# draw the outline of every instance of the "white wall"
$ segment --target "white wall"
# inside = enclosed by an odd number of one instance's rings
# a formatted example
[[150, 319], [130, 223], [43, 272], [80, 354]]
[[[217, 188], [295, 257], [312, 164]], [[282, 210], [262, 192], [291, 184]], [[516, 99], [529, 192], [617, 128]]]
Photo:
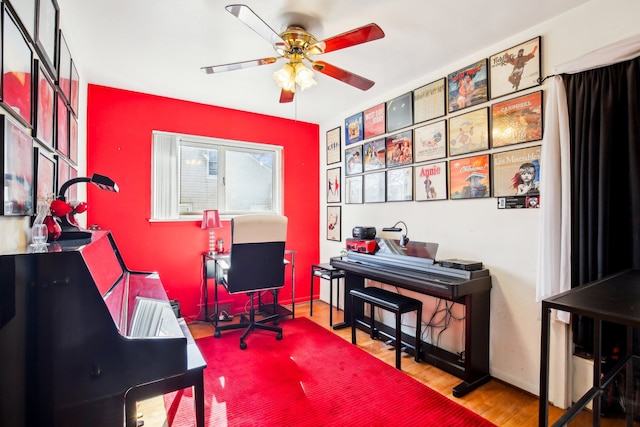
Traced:
[[[342, 204], [342, 239], [350, 237], [351, 229], [357, 225], [376, 226], [379, 236], [382, 227], [392, 225], [399, 220], [406, 222], [411, 240], [436, 242], [440, 244], [438, 259], [453, 257], [482, 261], [491, 272], [493, 286], [491, 296], [490, 375], [538, 395], [540, 348], [540, 304], [535, 302], [535, 292], [539, 223], [539, 212], [534, 209], [518, 209], [498, 210], [496, 198], [488, 199], [423, 202], [402, 202], [355, 205]], [[533, 28], [527, 29], [502, 42], [466, 58], [451, 58], [451, 63], [438, 70], [426, 73], [420, 81], [408, 82], [382, 98], [371, 99], [367, 104], [353, 105], [350, 110], [338, 112], [331, 120], [321, 124], [321, 135], [338, 126], [344, 127], [345, 118], [440, 78], [479, 59], [487, 57], [537, 36], [542, 36], [542, 76], [552, 74], [555, 66], [565, 63], [593, 50], [638, 33], [637, 18], [640, 14], [640, 0], [592, 0], [591, 2]], [[327, 262], [330, 257], [338, 255], [345, 244], [325, 240], [326, 207], [321, 205], [321, 262]], [[551, 376], [563, 375], [563, 366], [556, 365]], [[328, 301], [328, 283], [323, 283], [322, 299]], [[325, 149], [321, 143], [321, 164], [326, 169]], [[567, 391], [557, 389], [558, 403]], [[543, 182], [541, 200], [544, 204], [544, 187], [555, 184]], [[463, 333], [459, 328], [452, 328], [452, 335]], [[324, 181], [321, 181], [321, 195], [325, 194]], [[455, 344], [455, 336], [447, 340]], [[564, 384], [563, 377], [558, 382]]]

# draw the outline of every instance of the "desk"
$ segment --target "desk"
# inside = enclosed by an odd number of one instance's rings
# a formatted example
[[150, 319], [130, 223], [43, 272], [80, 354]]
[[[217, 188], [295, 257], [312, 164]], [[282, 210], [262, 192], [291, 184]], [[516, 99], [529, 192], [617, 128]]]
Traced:
[[[218, 302], [218, 286], [217, 277], [219, 277], [218, 270], [220, 260], [229, 260], [229, 252], [212, 254], [206, 253], [202, 253], [202, 269], [204, 301], [204, 321], [210, 321], [208, 310], [208, 279], [215, 279], [214, 298], [214, 315], [215, 313], [214, 323], [216, 327], [219, 319]], [[291, 315], [295, 319], [295, 257], [296, 251], [286, 249], [284, 263], [291, 266], [292, 300], [292, 309], [289, 310], [281, 306], [277, 306], [279, 317]]]
[[[637, 357], [633, 355], [633, 328], [640, 328], [640, 270], [627, 270], [591, 283], [583, 285], [542, 301], [541, 361], [540, 372], [539, 426], [548, 426], [548, 410], [550, 317], [551, 309], [555, 309], [594, 318], [594, 360], [601, 360], [602, 353], [601, 344], [602, 321], [606, 321], [626, 326], [627, 338], [627, 351], [625, 355], [621, 355], [619, 363], [607, 373], [606, 378], [601, 378], [601, 363], [594, 363], [593, 385], [554, 425], [565, 425], [592, 400], [593, 426], [599, 426], [601, 406], [600, 397], [608, 382], [614, 378], [622, 369], [626, 368], [626, 384], [632, 384], [633, 362], [638, 367]], [[627, 408], [633, 408], [631, 397], [633, 386], [626, 388], [625, 399]], [[633, 411], [627, 411], [627, 425], [631, 426], [633, 422]]]
[[[345, 322], [333, 326], [335, 330], [350, 326], [351, 313], [353, 309], [356, 320], [364, 318], [364, 304], [360, 302], [352, 307], [349, 296], [351, 289], [365, 287], [365, 278], [427, 295], [459, 303], [465, 305], [464, 335], [464, 357], [446, 351], [428, 343], [423, 342], [421, 346], [423, 351], [422, 359], [435, 366], [464, 380], [461, 384], [454, 387], [453, 392], [454, 397], [460, 397], [489, 381], [489, 334], [491, 278], [487, 269], [469, 272], [470, 279], [449, 278], [439, 274], [421, 273], [401, 267], [389, 266], [376, 266], [350, 261], [345, 257], [331, 258], [330, 265], [345, 272], [344, 311]], [[405, 336], [402, 340], [415, 344], [415, 337]], [[363, 322], [356, 321], [358, 327], [365, 329]]]

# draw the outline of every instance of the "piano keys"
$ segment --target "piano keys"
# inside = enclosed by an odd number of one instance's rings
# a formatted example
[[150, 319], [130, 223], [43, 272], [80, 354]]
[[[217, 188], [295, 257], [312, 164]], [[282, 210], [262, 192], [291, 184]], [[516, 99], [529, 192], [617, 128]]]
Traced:
[[[51, 242], [46, 252], [36, 254], [31, 247], [23, 252], [0, 255], [0, 377], [0, 419], [8, 425], [53, 426], [112, 426], [135, 425], [135, 402], [126, 396], [147, 396], [141, 390], [151, 390], [150, 384], [155, 385], [154, 391], [161, 393], [192, 385], [196, 386], [196, 396], [203, 398], [202, 372], [206, 365], [183, 319], [176, 319], [158, 274], [127, 269], [111, 233], [97, 230], [90, 239]], [[204, 424], [204, 401], [196, 401], [198, 425]]]

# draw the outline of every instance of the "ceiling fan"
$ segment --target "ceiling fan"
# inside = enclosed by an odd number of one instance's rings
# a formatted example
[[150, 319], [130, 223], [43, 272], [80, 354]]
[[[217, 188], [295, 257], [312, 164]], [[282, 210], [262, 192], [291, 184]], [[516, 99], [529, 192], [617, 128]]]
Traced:
[[384, 33], [378, 25], [372, 23], [320, 41], [302, 27], [297, 25], [291, 25], [283, 32], [278, 34], [271, 28], [246, 5], [227, 5], [225, 9], [270, 43], [271, 43], [279, 56], [227, 64], [202, 67], [202, 71], [208, 74], [224, 72], [256, 66], [272, 64], [283, 58], [289, 61], [278, 71], [273, 76], [281, 90], [280, 103], [293, 102], [296, 86], [304, 90], [316, 84], [313, 78], [313, 72], [304, 66], [303, 61], [309, 61], [314, 70], [362, 90], [367, 90], [374, 85], [373, 81], [325, 62], [311, 59], [314, 55], [326, 53], [379, 39], [384, 37]]

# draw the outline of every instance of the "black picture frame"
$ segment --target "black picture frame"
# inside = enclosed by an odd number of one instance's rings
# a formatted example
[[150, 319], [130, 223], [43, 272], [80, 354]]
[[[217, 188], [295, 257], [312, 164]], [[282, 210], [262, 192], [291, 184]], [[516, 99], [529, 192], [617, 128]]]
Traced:
[[345, 177], [345, 200], [346, 204], [363, 204], [363, 175], [356, 175], [358, 176]]
[[2, 214], [6, 216], [28, 216], [33, 214], [34, 208], [34, 193], [33, 189], [34, 179], [34, 161], [33, 138], [20, 127], [5, 115], [0, 115], [1, 126], [2, 158], [0, 163], [1, 171], [4, 181], [2, 192], [3, 209]]
[[442, 78], [413, 90], [413, 111], [415, 124], [441, 117], [446, 116], [446, 78]]
[[54, 148], [54, 133], [55, 127], [54, 123], [55, 113], [55, 101], [56, 95], [53, 81], [48, 74], [45, 67], [39, 62], [37, 77], [36, 115], [35, 124], [35, 133], [36, 139], [50, 147]]
[[67, 157], [69, 156], [69, 110], [63, 96], [60, 92], [56, 92], [56, 138], [55, 147], [58, 152]]
[[380, 169], [384, 169], [386, 166], [386, 142], [385, 138], [382, 138], [364, 142], [363, 147], [363, 154], [364, 172], [367, 172]]
[[7, 4], [13, 11], [18, 20], [19, 25], [21, 26], [22, 30], [31, 43], [35, 40], [36, 10], [36, 0], [11, 0]]
[[57, 84], [67, 102], [70, 102], [71, 98], [72, 65], [71, 55], [62, 30], [59, 30], [59, 45], [58, 68], [58, 77]]
[[56, 0], [37, 0], [37, 13], [35, 42], [36, 48], [41, 58], [49, 69], [52, 75], [57, 75], [56, 62], [56, 58], [58, 41], [59, 19], [59, 7]]
[[340, 126], [337, 127], [326, 132], [326, 164], [329, 165], [341, 162], [341, 130]]
[[363, 150], [362, 144], [358, 146], [345, 149], [345, 175], [351, 175], [358, 174], [363, 172], [363, 164], [362, 159], [363, 155], [362, 148]]
[[386, 132], [392, 132], [413, 125], [413, 92], [408, 92], [391, 100], [386, 103]]
[[71, 64], [71, 87], [70, 104], [71, 110], [77, 118], [79, 114], [78, 106], [79, 108], [79, 77], [77, 69], [75, 65], [75, 62], [72, 57]]
[[491, 99], [495, 99], [540, 85], [541, 71], [541, 37], [537, 36], [529, 40], [493, 55], [489, 59], [490, 71], [490, 89]]
[[492, 148], [496, 148], [500, 147], [541, 140], [543, 135], [543, 90], [533, 92], [502, 100], [491, 105], [491, 142]]
[[78, 123], [76, 119], [73, 114], [69, 114], [69, 158], [73, 163], [77, 165], [78, 161]]
[[34, 149], [36, 162], [35, 167], [36, 171], [35, 176], [35, 199], [38, 201], [43, 200], [49, 202], [55, 198], [56, 186], [56, 181], [55, 177], [56, 169], [56, 161], [53, 154], [43, 146], [37, 145]]
[[386, 176], [385, 171], [380, 171], [378, 172], [368, 173], [363, 176], [363, 199], [364, 203], [382, 203], [386, 201]]
[[474, 110], [449, 118], [447, 135], [449, 156], [454, 156], [463, 155], [474, 152], [488, 150], [490, 145], [489, 122], [489, 107], [483, 107], [478, 109]]
[[414, 179], [412, 166], [386, 170], [386, 202], [409, 201], [413, 201], [413, 183]]
[[340, 166], [335, 168], [331, 168], [326, 170], [327, 182], [327, 188], [326, 203], [341, 203], [341, 194], [342, 190], [341, 179], [341, 170]]
[[341, 241], [341, 206], [327, 206], [327, 225], [326, 232], [327, 240], [337, 241]]
[[[60, 196], [59, 192], [62, 185], [70, 179], [70, 165], [68, 161], [63, 157], [59, 155], [55, 155], [56, 163], [56, 168], [57, 172], [56, 177], [56, 196]], [[72, 200], [69, 198], [65, 196], [67, 200]], [[70, 186], [73, 187], [78, 187], [76, 186]]]
[[414, 189], [415, 201], [423, 201], [448, 200], [448, 162], [444, 160], [439, 162], [417, 165], [414, 166], [414, 177], [415, 175]]
[[34, 62], [33, 53], [26, 38], [12, 14], [7, 7], [2, 6], [3, 14], [2, 39], [2, 88], [1, 99], [3, 105], [8, 112], [26, 126], [32, 129], [33, 119], [33, 86]]
[[386, 103], [382, 103], [368, 109], [363, 112], [364, 130], [364, 139], [367, 139], [381, 135], [386, 132]]
[[388, 168], [406, 165], [413, 163], [413, 130], [408, 130], [392, 135], [386, 136], [386, 164]]
[[345, 119], [345, 145], [350, 145], [363, 140], [364, 136], [364, 131], [363, 114], [364, 113], [360, 112]]
[[488, 87], [489, 83], [487, 67], [487, 59], [484, 58], [468, 66], [458, 70], [448, 75], [447, 81], [448, 99], [448, 112], [450, 113], [462, 110], [488, 101], [489, 89]]

